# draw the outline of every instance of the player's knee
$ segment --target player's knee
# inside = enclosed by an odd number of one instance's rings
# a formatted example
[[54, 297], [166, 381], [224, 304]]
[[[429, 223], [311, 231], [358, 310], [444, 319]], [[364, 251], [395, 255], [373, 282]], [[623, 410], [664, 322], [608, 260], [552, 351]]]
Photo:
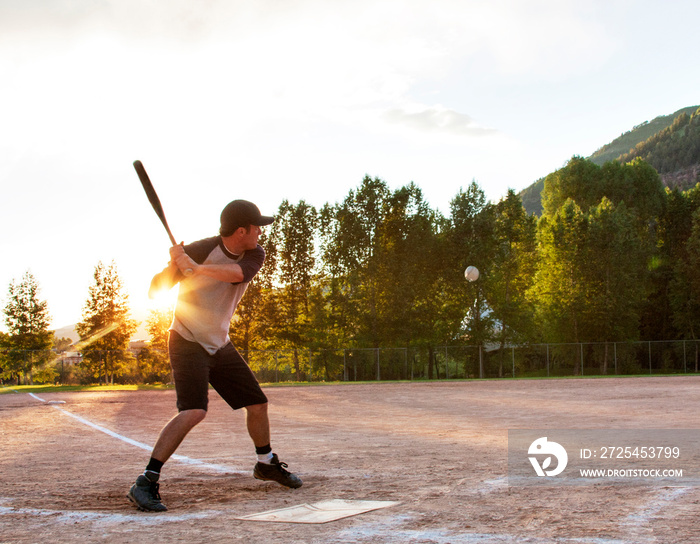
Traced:
[[252, 405], [246, 407], [247, 412], [253, 415], [261, 415], [267, 413], [268, 403], [264, 403], [260, 404]]
[[193, 409], [189, 410], [180, 413], [185, 415], [185, 416], [192, 427], [198, 424], [205, 419], [206, 415], [207, 415], [207, 411], [202, 409]]

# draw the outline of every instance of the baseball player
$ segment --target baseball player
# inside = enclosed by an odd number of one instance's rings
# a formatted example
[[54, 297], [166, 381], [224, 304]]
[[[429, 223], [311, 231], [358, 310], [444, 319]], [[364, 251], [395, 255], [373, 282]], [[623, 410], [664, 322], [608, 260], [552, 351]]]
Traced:
[[[262, 215], [254, 203], [243, 200], [233, 200], [222, 210], [220, 235], [170, 249], [171, 260], [166, 268], [154, 276], [149, 293], [181, 283], [169, 338], [169, 356], [176, 388], [178, 414], [163, 427], [144, 473], [138, 476], [127, 496], [141, 511], [167, 511], [159, 493], [159, 477], [163, 465], [176, 450], [189, 431], [204, 419], [207, 413], [209, 383], [233, 409], [245, 408], [247, 429], [256, 449], [257, 459], [253, 472], [255, 479], [275, 481], [290, 488], [300, 488], [303, 480], [286, 470], [287, 466], [271, 450], [267, 399], [250, 368], [231, 343], [228, 334], [231, 319], [248, 285], [263, 264], [265, 253], [258, 241], [263, 226], [271, 224], [275, 218]], [[187, 277], [182, 273], [191, 269]]]

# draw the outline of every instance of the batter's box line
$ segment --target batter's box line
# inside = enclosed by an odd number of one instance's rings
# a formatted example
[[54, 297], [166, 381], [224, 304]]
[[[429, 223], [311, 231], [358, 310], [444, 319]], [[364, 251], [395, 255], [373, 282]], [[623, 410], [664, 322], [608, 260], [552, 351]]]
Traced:
[[[42, 509], [23, 507], [0, 506], [0, 516], [11, 516], [15, 515], [58, 518], [59, 522], [70, 523], [97, 522], [108, 524], [134, 523], [144, 525], [156, 525], [167, 523], [186, 521], [209, 518], [220, 516], [222, 512], [212, 510], [194, 513], [178, 514], [160, 514], [156, 515], [105, 513], [93, 511], [59, 510]], [[8, 499], [0, 499], [1, 503], [6, 503]]]
[[[55, 404], [50, 406], [85, 425], [124, 442], [128, 444], [150, 452], [153, 447], [149, 445], [124, 436], [73, 413]], [[173, 454], [170, 458], [181, 463], [190, 465], [220, 473], [249, 475], [250, 471], [237, 470], [233, 468], [223, 465], [205, 462], [201, 460], [177, 454]], [[43, 403], [48, 405], [47, 401], [32, 393], [28, 393], [30, 396]]]

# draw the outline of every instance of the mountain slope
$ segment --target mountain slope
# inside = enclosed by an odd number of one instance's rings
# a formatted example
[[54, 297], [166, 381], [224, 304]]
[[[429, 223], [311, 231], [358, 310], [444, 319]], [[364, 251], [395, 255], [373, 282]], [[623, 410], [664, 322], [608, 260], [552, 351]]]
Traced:
[[[594, 152], [588, 159], [599, 165], [612, 160], [628, 162], [637, 157], [641, 157], [657, 169], [665, 185], [685, 189], [700, 181], [700, 106], [692, 106], [681, 109], [670, 115], [660, 116], [651, 121], [644, 122]], [[543, 177], [519, 193], [527, 213], [538, 215], [542, 214], [541, 193], [544, 187]]]
[[642, 158], [657, 170], [666, 186], [677, 187], [682, 190], [688, 189], [700, 181], [698, 174], [700, 170], [700, 108], [690, 115], [684, 112], [677, 116], [670, 126], [658, 132], [626, 153], [619, 157], [619, 161], [624, 163], [629, 162], [637, 158]]
[[659, 132], [671, 126], [676, 118], [683, 114], [691, 115], [696, 112], [699, 106], [692, 106], [681, 109], [670, 115], [660, 116], [651, 121], [647, 121], [636, 126], [632, 129], [594, 152], [589, 158], [594, 163], [601, 165], [608, 161], [617, 159], [622, 155], [627, 153], [640, 143], [644, 142]]

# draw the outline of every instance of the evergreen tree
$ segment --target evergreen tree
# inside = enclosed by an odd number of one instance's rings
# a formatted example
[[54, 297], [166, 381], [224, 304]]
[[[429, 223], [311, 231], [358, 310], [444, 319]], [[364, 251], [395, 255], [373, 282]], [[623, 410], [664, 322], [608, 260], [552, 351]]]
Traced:
[[114, 378], [122, 375], [133, 358], [128, 351], [130, 339], [139, 324], [130, 317], [130, 309], [128, 303], [128, 295], [124, 290], [114, 261], [107, 268], [99, 261], [94, 272], [94, 283], [89, 288], [89, 296], [83, 309], [82, 321], [76, 325], [76, 329], [81, 338], [81, 343], [87, 343], [82, 351], [83, 357], [82, 365], [99, 381], [103, 378], [105, 383], [114, 382]]
[[[25, 383], [33, 383], [33, 373], [35, 369], [46, 365], [51, 360], [50, 351], [53, 340], [53, 332], [49, 330], [50, 320], [47, 302], [39, 299], [39, 286], [32, 273], [27, 270], [19, 283], [12, 280], [8, 289], [8, 300], [4, 309], [5, 317], [5, 323], [9, 333], [5, 342], [8, 350], [4, 358], [3, 367], [3, 375], [6, 379], [16, 374], [18, 384], [22, 375]], [[49, 368], [41, 381], [51, 381], [54, 375]]]

